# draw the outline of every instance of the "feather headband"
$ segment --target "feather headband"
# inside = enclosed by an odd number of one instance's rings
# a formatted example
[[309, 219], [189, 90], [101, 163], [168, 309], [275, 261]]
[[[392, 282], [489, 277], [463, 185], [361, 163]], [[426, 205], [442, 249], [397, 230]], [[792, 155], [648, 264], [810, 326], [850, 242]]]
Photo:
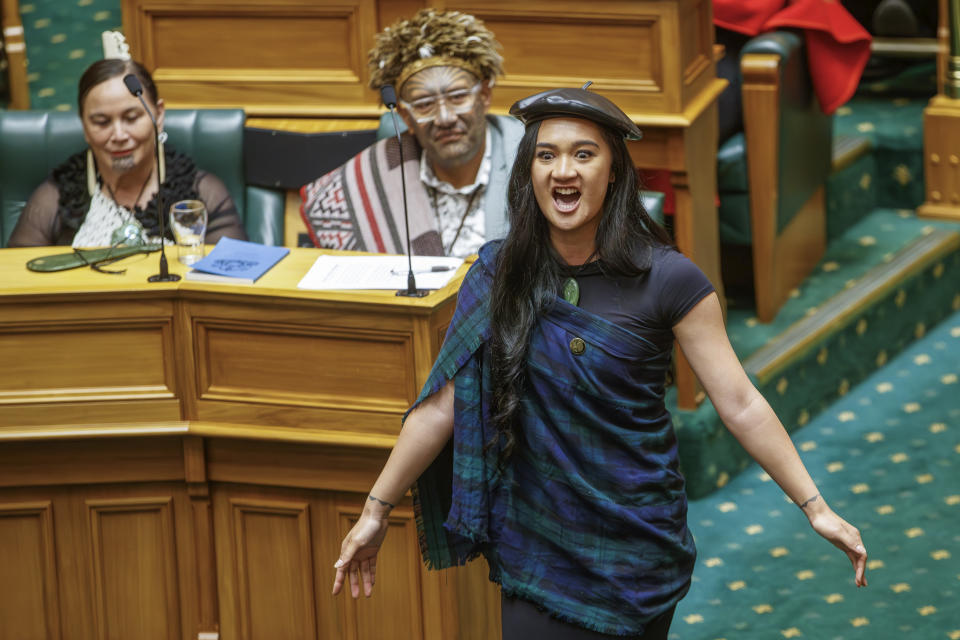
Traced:
[[377, 34], [374, 48], [368, 54], [371, 88], [377, 89], [388, 84], [394, 85], [398, 92], [406, 81], [416, 72], [435, 66], [454, 66], [467, 70], [483, 80], [492, 80], [503, 72], [500, 45], [482, 22], [471, 15], [456, 11], [438, 11], [434, 9], [421, 9], [410, 20], [401, 20]]

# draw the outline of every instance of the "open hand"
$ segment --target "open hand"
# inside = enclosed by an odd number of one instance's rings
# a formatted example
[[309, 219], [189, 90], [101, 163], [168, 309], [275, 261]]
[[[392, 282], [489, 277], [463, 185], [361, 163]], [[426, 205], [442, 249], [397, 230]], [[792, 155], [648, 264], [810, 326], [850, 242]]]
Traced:
[[349, 576], [351, 596], [358, 599], [362, 580], [364, 596], [370, 597], [375, 581], [377, 554], [387, 532], [388, 522], [387, 517], [379, 518], [369, 514], [365, 511], [343, 541], [339, 558], [335, 564], [336, 572], [332, 594], [336, 595], [342, 590], [345, 576]]

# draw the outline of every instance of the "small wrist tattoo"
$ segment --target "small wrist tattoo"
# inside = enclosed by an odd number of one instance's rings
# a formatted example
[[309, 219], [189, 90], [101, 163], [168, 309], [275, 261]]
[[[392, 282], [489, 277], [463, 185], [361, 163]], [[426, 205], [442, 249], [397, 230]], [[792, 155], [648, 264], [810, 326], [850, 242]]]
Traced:
[[804, 509], [810, 504], [820, 498], [820, 494], [816, 494], [801, 504], [798, 504], [799, 508]]
[[395, 505], [388, 502], [380, 499], [376, 497], [371, 494], [368, 499], [370, 501], [374, 501], [378, 503], [383, 506], [387, 507], [391, 509], [395, 508]]

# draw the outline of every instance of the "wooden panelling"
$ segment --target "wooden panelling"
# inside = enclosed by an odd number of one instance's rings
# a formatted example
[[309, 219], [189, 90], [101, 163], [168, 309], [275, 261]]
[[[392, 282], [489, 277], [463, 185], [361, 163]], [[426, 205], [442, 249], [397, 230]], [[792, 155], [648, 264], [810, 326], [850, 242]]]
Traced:
[[[183, 487], [167, 483], [124, 483], [2, 488], [0, 495], [0, 638], [15, 640], [63, 639], [94, 640], [129, 638], [195, 639], [197, 622], [196, 558], [191, 551], [172, 541], [190, 538], [189, 506]], [[44, 591], [42, 602], [36, 587], [41, 583]], [[45, 634], [36, 623], [43, 617]], [[15, 614], [8, 615], [9, 607], [18, 607]], [[35, 443], [35, 449], [42, 449], [45, 443]]]
[[643, 129], [643, 138], [639, 141], [628, 141], [627, 146], [636, 167], [653, 167], [677, 172], [682, 171], [687, 160], [683, 143], [682, 130], [678, 127], [669, 129], [663, 128]]
[[[116, 327], [160, 327], [162, 355], [144, 363], [140, 355], [118, 361], [116, 374], [90, 348], [83, 352], [96, 374], [137, 382], [162, 380], [171, 391], [169, 400], [78, 399], [29, 405], [33, 418], [15, 403], [0, 430], [0, 503], [52, 504], [57, 575], [42, 585], [59, 586], [59, 605], [39, 601], [35, 558], [41, 549], [36, 527], [20, 520], [0, 532], [3, 551], [24, 549], [17, 571], [33, 576], [25, 595], [32, 630], [59, 611], [59, 628], [69, 631], [71, 640], [130, 638], [195, 640], [201, 632], [219, 632], [219, 638], [380, 638], [360, 605], [328, 595], [345, 520], [356, 516], [400, 429], [400, 417], [428, 372], [453, 311], [458, 282], [420, 300], [399, 299], [391, 292], [318, 292], [298, 290], [295, 285], [321, 252], [298, 248], [252, 287], [184, 282], [154, 289], [144, 284], [156, 265], [133, 261], [125, 275], [93, 280], [78, 270], [55, 277], [23, 272], [23, 262], [50, 249], [9, 249], [0, 256], [0, 274], [9, 273], [16, 288], [0, 291], [0, 329], [28, 336], [15, 344], [35, 350], [63, 326], [67, 332]], [[421, 567], [409, 500], [397, 512], [385, 551], [378, 615], [401, 623], [388, 629], [399, 638], [490, 640], [481, 624], [458, 635], [459, 607], [458, 588], [475, 595], [483, 589], [453, 572], [427, 572]], [[20, 394], [45, 393], [51, 387], [83, 384], [58, 371], [38, 369], [18, 378]], [[157, 401], [171, 403], [174, 420], [146, 420]], [[19, 361], [32, 358], [30, 350], [4, 354]], [[121, 343], [128, 350], [142, 347], [141, 336]], [[121, 372], [127, 362], [149, 371]], [[0, 639], [9, 627], [21, 632], [0, 617]], [[100, 350], [118, 348], [108, 340], [99, 342]], [[83, 371], [74, 369], [71, 377], [83, 380]], [[479, 606], [495, 606], [495, 600], [484, 599]]]
[[[172, 382], [164, 374], [164, 326], [153, 323], [140, 326], [112, 323], [98, 326], [62, 326], [45, 331], [32, 327], [5, 327], [0, 334], [0, 361], [4, 362], [3, 389], [0, 393], [0, 401], [9, 403], [43, 395], [35, 381], [42, 377], [50, 392], [49, 401], [65, 393], [68, 401], [96, 396], [144, 399], [162, 395], [172, 397]], [[26, 351], [32, 354], [31, 359], [17, 359], [14, 355]]]
[[[583, 79], [591, 79], [606, 86], [648, 93], [662, 93], [662, 67], [659, 48], [660, 28], [656, 16], [627, 19], [603, 18], [587, 13], [582, 16], [554, 17], [544, 22], [542, 15], [510, 16], [490, 15], [485, 21], [503, 45], [508, 73], [500, 87], [524, 86], [549, 88], [581, 83]], [[602, 38], [610, 48], [619, 50], [622, 54], [612, 59], [607, 51], [591, 47], [577, 48], [574, 56], [571, 43]], [[561, 59], [563, 64], [548, 64]], [[585, 15], [592, 16], [584, 22]]]
[[310, 640], [317, 637], [316, 627], [310, 516], [308, 504], [269, 500], [251, 500], [236, 498], [230, 501], [236, 559], [235, 567], [240, 625], [239, 638], [252, 639], [273, 637], [294, 640]]
[[[428, 571], [420, 562], [413, 511], [408, 496], [391, 515], [391, 531], [381, 552], [375, 599], [357, 601], [329, 596], [340, 540], [362, 509], [366, 491], [387, 455], [385, 450], [364, 458], [362, 451], [348, 448], [217, 439], [201, 440], [185, 435], [178, 443], [190, 475], [186, 483], [131, 482], [102, 484], [88, 477], [73, 485], [73, 473], [60, 477], [45, 463], [39, 466], [61, 482], [47, 487], [6, 487], [0, 490], [0, 562], [5, 580], [0, 581], [0, 596], [8, 587], [7, 575], [15, 575], [16, 597], [5, 600], [29, 612], [29, 616], [0, 616], [0, 638], [61, 638], [56, 634], [27, 633], [22, 630], [66, 629], [72, 640], [196, 638], [199, 631], [220, 631], [220, 638], [344, 638], [356, 640], [491, 640], [497, 637], [499, 599], [481, 562], [462, 570]], [[103, 459], [122, 459], [133, 452], [109, 447], [111, 439], [72, 442], [75, 456], [108, 468], [109, 463], [95, 458], [93, 444], [109, 448]], [[16, 452], [27, 464], [56, 441], [28, 443]], [[146, 451], [167, 439], [147, 438], [139, 442]], [[225, 460], [234, 483], [220, 482]], [[260, 480], [285, 486], [261, 486]], [[209, 490], [209, 501], [199, 490]]]
[[[458, 605], [456, 608], [458, 613], [457, 628], [460, 638], [464, 640], [492, 640], [500, 638], [501, 630], [500, 586], [489, 580], [489, 566], [485, 559], [478, 558], [459, 568], [452, 570], [445, 570], [444, 573], [453, 573], [452, 577], [448, 576], [441, 586], [444, 593], [455, 593]], [[443, 637], [451, 637], [450, 633]]]
[[377, 9], [378, 17], [377, 28], [379, 32], [397, 21], [406, 19], [415, 14], [418, 10], [427, 6], [437, 4], [429, 0], [390, 0], [387, 2], [377, 2]]
[[315, 407], [403, 411], [417, 395], [413, 375], [413, 337], [408, 333], [339, 330], [317, 327], [229, 323], [199, 320], [195, 325], [200, 399], [223, 399], [274, 404], [292, 404]]
[[122, 0], [125, 33], [131, 41], [133, 55], [152, 70], [160, 92], [171, 106], [240, 106], [252, 115], [371, 115], [378, 112], [378, 95], [367, 87], [366, 52], [372, 46], [374, 33], [378, 30], [375, 0], [345, 0], [337, 2], [314, 2], [306, 0], [285, 0], [266, 3], [252, 0], [188, 2], [172, 2], [161, 0]]
[[702, 80], [711, 77], [712, 73], [703, 73], [713, 66], [712, 50], [713, 44], [713, 27], [709, 19], [711, 12], [703, 7], [704, 0], [684, 0], [685, 6], [680, 9], [681, 13], [692, 18], [679, 21], [678, 29], [680, 34], [679, 41], [681, 49], [680, 61], [682, 72], [684, 103], [693, 98], [696, 92], [702, 89]]
[[26, 427], [68, 426], [79, 427], [125, 423], [141, 420], [153, 422], [179, 420], [181, 416], [179, 401], [175, 398], [155, 400], [140, 400], [86, 397], [83, 402], [26, 402], [18, 404], [0, 404], [0, 437], [4, 428], [13, 426]]
[[456, 302], [452, 295], [429, 314], [385, 308], [372, 312], [370, 306], [252, 296], [218, 298], [205, 291], [200, 297], [186, 291], [181, 336], [180, 363], [184, 365], [183, 385], [184, 415], [194, 420], [284, 428], [319, 429], [370, 434], [397, 434], [401, 416], [415, 399], [440, 345], [427, 327], [449, 324]]
[[637, 2], [633, 0], [598, 0], [585, 4], [577, 0], [533, 0], [522, 3], [509, 3], [496, 0], [453, 0], [437, 3], [445, 8], [461, 10], [481, 18], [503, 45], [505, 76], [499, 81], [493, 96], [494, 109], [503, 112], [516, 100], [538, 91], [559, 86], [578, 86], [589, 80], [594, 81], [594, 89], [609, 97], [639, 124], [652, 124], [663, 116], [685, 112], [715, 80], [713, 60], [710, 54], [713, 40], [710, 3], [702, 0], [677, 0], [673, 2]]
[[0, 573], [3, 577], [0, 581], [0, 637], [21, 640], [53, 640], [61, 637], [57, 574], [55, 563], [52, 505], [48, 500], [43, 502], [0, 503]]
[[240, 403], [233, 401], [205, 400], [200, 402], [195, 415], [199, 420], [259, 426], [264, 434], [272, 428], [292, 428], [330, 432], [354, 433], [359, 436], [370, 435], [395, 435], [399, 430], [402, 411], [380, 412], [368, 410], [304, 408], [288, 404]]
[[[364, 503], [365, 493], [322, 492], [216, 483], [212, 487], [220, 592], [222, 637], [239, 639], [278, 638], [334, 638], [345, 640], [444, 640], [458, 636], [464, 640], [487, 640], [497, 636], [477, 635], [473, 630], [459, 635], [455, 631], [457, 574], [428, 571], [420, 563], [415, 522], [408, 498], [395, 509], [390, 519], [390, 531], [378, 557], [375, 597], [356, 601], [349, 597], [332, 597], [329, 592], [335, 572], [333, 566], [343, 537], [356, 520]], [[266, 450], [264, 457], [276, 454]]]
[[[324, 81], [324, 76], [358, 82], [363, 72], [362, 61], [357, 54], [355, 8], [341, 10], [329, 9], [318, 12], [311, 10], [286, 11], [261, 6], [244, 8], [227, 15], [189, 8], [168, 14], [159, 10], [151, 13], [153, 32], [152, 63], [159, 69], [166, 69], [166, 78], [174, 79], [175, 69], [210, 68], [241, 70], [250, 78], [269, 79], [273, 73], [297, 69], [306, 75], [305, 79]], [[290, 41], [304, 44], [294, 57], [288, 49]]]
[[[343, 609], [345, 628], [344, 637], [353, 640], [420, 640], [424, 638], [420, 575], [421, 567], [417, 554], [411, 552], [417, 545], [417, 534], [412, 512], [409, 508], [398, 507], [391, 513], [389, 531], [378, 556], [375, 588], [376, 596], [370, 599], [341, 598], [339, 604]], [[359, 519], [359, 509], [344, 507], [339, 510], [337, 530], [342, 538]], [[358, 500], [355, 505], [362, 506], [362, 502]]]
[[333, 449], [322, 447], [307, 447], [300, 444], [226, 439], [211, 439], [206, 444], [208, 475], [210, 481], [345, 491], [366, 492], [374, 482], [390, 451], [340, 447]]
[[94, 585], [98, 634], [104, 640], [116, 638], [137, 638], [143, 640], [174, 640], [180, 636], [180, 610], [177, 559], [171, 497], [88, 500], [91, 536]]
[[5, 363], [0, 372], [0, 428], [10, 425], [83, 424], [112, 422], [129, 415], [129, 403], [136, 401], [143, 420], [180, 419], [173, 352], [172, 305], [150, 301], [123, 304], [88, 302], [79, 297], [68, 318], [65, 305], [40, 302], [29, 304], [4, 304], [4, 313], [0, 323], [0, 362]]
[[182, 480], [184, 476], [182, 447], [177, 438], [158, 437], [149, 439], [113, 438], [102, 440], [70, 440], [58, 439], [41, 443], [19, 442], [4, 442], [0, 448], [0, 486], [41, 486], [106, 482], [116, 483], [120, 482]]
[[634, 118], [644, 123], [652, 116], [682, 113], [713, 80], [711, 5], [704, 0], [678, 0], [674, 2], [637, 2], [633, 0], [599, 0], [586, 4], [578, 0], [532, 0], [520, 4], [494, 0], [320, 0], [276, 0], [272, 2], [249, 0], [122, 0], [124, 26], [135, 56], [151, 69], [168, 104], [176, 107], [241, 106], [251, 115], [269, 117], [299, 116], [371, 118], [382, 112], [377, 94], [368, 88], [367, 56], [377, 33], [397, 19], [410, 17], [421, 6], [460, 10], [481, 18], [502, 43], [506, 72], [494, 94], [494, 111], [503, 112], [516, 100], [548, 87], [577, 86], [590, 79]]
[[586, 5], [581, 2], [513, 2], [446, 2], [447, 7], [471, 13], [484, 21], [503, 46], [505, 76], [498, 81], [493, 96], [493, 108], [504, 113], [513, 102], [536, 92], [559, 86], [579, 86], [588, 81], [594, 82], [594, 88], [608, 96], [631, 115], [679, 110], [679, 93], [664, 85], [666, 65], [664, 43], [670, 36], [663, 31], [663, 14], [652, 10], [649, 3], [596, 2]]

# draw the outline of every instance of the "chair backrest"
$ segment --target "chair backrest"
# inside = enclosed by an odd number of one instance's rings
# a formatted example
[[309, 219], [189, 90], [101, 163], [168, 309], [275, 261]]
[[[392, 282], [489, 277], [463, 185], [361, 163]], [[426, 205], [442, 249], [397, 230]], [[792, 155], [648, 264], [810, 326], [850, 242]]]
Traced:
[[[46, 179], [52, 170], [69, 156], [85, 148], [81, 124], [76, 112], [35, 111], [0, 111], [0, 246], [5, 246], [26, 201], [35, 188]], [[193, 158], [198, 167], [217, 175], [225, 184], [238, 209], [242, 220], [247, 224], [247, 203], [244, 172], [243, 143], [245, 116], [243, 110], [170, 110], [166, 111], [164, 128], [169, 136], [168, 144]], [[264, 241], [258, 234], [247, 229], [252, 240]]]

